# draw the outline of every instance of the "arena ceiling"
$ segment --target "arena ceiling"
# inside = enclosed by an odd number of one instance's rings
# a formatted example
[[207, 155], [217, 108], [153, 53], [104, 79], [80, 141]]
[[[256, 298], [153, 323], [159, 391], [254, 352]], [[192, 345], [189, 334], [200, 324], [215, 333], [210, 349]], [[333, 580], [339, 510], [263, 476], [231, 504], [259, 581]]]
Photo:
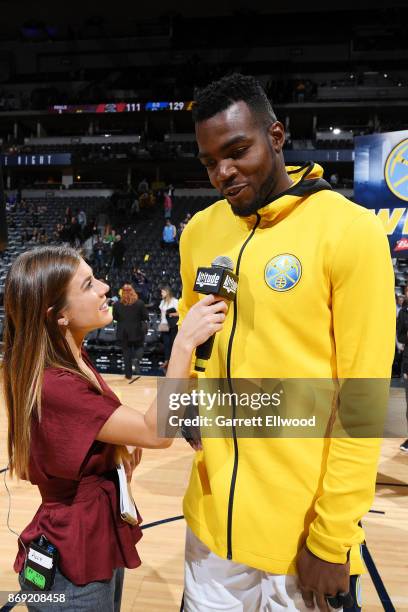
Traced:
[[[34, 3], [30, 0], [0, 0], [0, 33], [20, 27], [27, 21], [43, 21], [51, 25], [79, 25], [93, 17], [101, 17], [108, 22], [114, 23], [154, 19], [170, 14], [188, 17], [205, 17], [227, 15], [249, 11], [247, 0], [207, 0], [203, 2], [195, 2], [191, 0], [157, 0], [153, 2], [137, 1], [114, 4], [111, 0], [100, 0], [96, 2], [80, 2], [76, 0], [69, 2], [59, 2], [48, 0], [44, 0]], [[317, 0], [309, 4], [299, 0], [258, 0], [251, 5], [250, 11], [261, 14], [309, 12], [322, 13], [337, 11], [363, 10], [369, 12], [375, 9], [381, 9], [388, 10], [393, 7], [406, 7], [406, 0], [377, 0], [371, 0], [370, 7], [358, 5], [356, 1], [348, 0], [332, 5], [326, 1]]]

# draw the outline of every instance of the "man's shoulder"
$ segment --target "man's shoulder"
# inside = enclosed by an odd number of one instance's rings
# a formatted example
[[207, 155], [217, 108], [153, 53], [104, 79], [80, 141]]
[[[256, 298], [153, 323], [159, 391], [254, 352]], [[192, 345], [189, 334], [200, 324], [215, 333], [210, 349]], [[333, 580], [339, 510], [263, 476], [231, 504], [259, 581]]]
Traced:
[[226, 200], [222, 199], [213, 203], [204, 209], [199, 211], [192, 216], [185, 228], [182, 235], [187, 234], [194, 233], [198, 231], [202, 231], [204, 224], [211, 223], [221, 217], [223, 217], [227, 214], [230, 214], [230, 208]]
[[318, 202], [323, 206], [327, 207], [333, 210], [346, 211], [351, 214], [355, 213], [357, 214], [363, 211], [367, 211], [368, 209], [354, 202], [341, 193], [332, 189], [324, 189], [311, 193], [308, 197], [309, 201]]
[[309, 195], [310, 202], [317, 205], [319, 215], [326, 214], [328, 220], [334, 224], [343, 224], [347, 225], [358, 219], [370, 226], [377, 226], [379, 221], [376, 217], [374, 211], [352, 201], [340, 193], [333, 190], [324, 190]]

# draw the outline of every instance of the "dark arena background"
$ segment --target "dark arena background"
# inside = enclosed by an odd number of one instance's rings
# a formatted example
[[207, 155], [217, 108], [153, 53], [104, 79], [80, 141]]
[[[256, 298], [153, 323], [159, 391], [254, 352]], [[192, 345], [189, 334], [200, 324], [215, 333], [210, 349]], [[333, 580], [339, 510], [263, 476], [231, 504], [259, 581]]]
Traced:
[[[190, 217], [219, 199], [198, 159], [191, 110], [197, 88], [232, 72], [254, 75], [263, 84], [277, 116], [286, 129], [285, 164], [299, 166], [312, 159], [323, 166], [325, 179], [344, 196], [372, 209], [383, 221], [392, 248], [396, 299], [404, 294], [408, 279], [408, 13], [407, 2], [373, 3], [364, 11], [351, 2], [324, 6], [278, 2], [238, 3], [123, 3], [36, 3], [0, 0], [0, 140], [1, 154], [0, 191], [0, 341], [4, 325], [4, 286], [8, 270], [19, 253], [44, 245], [67, 243], [80, 249], [97, 276], [110, 284], [111, 307], [125, 283], [132, 283], [149, 312], [148, 332], [131, 387], [123, 379], [124, 365], [114, 323], [89, 335], [84, 343], [99, 371], [118, 383], [114, 390], [128, 404], [138, 388], [141, 406], [147, 406], [155, 388], [156, 377], [165, 375], [164, 350], [159, 327], [161, 288], [169, 285], [177, 299], [181, 293], [178, 240]], [[183, 528], [180, 521], [167, 525], [159, 522], [182, 517], [180, 502], [188, 476], [191, 454], [179, 440], [166, 459], [146, 450], [146, 462], [140, 466], [135, 489], [148, 528], [141, 548], [144, 564], [126, 580], [122, 611], [178, 611], [182, 589]], [[373, 508], [366, 520], [368, 573], [364, 578], [364, 611], [408, 610], [408, 455], [400, 452], [395, 438], [384, 447]], [[0, 591], [18, 591], [13, 565], [17, 538], [7, 529], [8, 494], [0, 487]], [[13, 480], [8, 484], [12, 494], [11, 528], [20, 532], [39, 503], [38, 494], [30, 484]], [[393, 398], [401, 403], [401, 438], [405, 436], [403, 390], [401, 380], [401, 352], [397, 350], [393, 370]], [[0, 401], [0, 468], [6, 469], [6, 416]], [[161, 243], [167, 215], [177, 230], [175, 245]]]

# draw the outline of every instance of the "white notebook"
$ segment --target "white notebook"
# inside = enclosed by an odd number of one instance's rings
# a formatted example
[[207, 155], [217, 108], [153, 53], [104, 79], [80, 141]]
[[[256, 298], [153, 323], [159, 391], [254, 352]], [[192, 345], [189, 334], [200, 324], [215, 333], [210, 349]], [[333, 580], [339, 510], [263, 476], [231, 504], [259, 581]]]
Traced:
[[133, 525], [138, 524], [138, 518], [135, 504], [129, 484], [127, 481], [126, 475], [123, 463], [119, 463], [117, 467], [119, 485], [120, 497], [119, 501], [120, 505], [120, 512], [123, 520]]

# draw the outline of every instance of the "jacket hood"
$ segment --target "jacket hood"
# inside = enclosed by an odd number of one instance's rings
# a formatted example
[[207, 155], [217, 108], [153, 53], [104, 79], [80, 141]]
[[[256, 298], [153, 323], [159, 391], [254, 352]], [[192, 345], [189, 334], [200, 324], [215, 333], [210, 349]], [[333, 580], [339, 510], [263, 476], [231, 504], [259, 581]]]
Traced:
[[239, 218], [247, 227], [252, 228], [257, 220], [257, 215], [260, 216], [259, 228], [266, 227], [276, 224], [285, 217], [306, 197], [316, 192], [323, 190], [331, 190], [330, 184], [322, 178], [323, 174], [323, 170], [321, 166], [311, 161], [301, 166], [286, 166], [286, 170], [289, 176], [294, 182], [288, 189], [281, 193], [276, 195], [270, 202], [258, 210], [257, 214]]

